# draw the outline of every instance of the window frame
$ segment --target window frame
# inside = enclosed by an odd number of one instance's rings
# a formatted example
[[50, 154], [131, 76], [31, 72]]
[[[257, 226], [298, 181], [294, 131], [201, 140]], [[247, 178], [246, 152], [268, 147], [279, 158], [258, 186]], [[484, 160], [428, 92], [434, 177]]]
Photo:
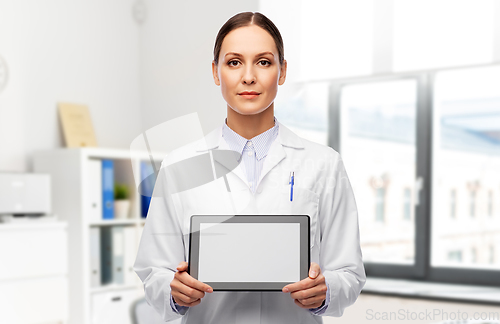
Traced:
[[422, 183], [421, 188], [415, 190], [414, 196], [419, 203], [415, 205], [414, 213], [415, 235], [415, 261], [413, 265], [380, 263], [374, 262], [364, 262], [365, 269], [367, 276], [400, 279], [412, 279], [431, 282], [452, 283], [494, 286], [500, 286], [500, 270], [448, 267], [437, 267], [431, 266], [432, 195], [433, 127], [433, 94], [436, 75], [444, 71], [493, 66], [498, 66], [499, 64], [479, 64], [474, 65], [408, 72], [337, 79], [330, 80], [328, 116], [328, 144], [342, 155], [341, 138], [341, 94], [343, 87], [348, 85], [402, 80], [407, 79], [415, 79], [417, 83], [416, 128], [416, 166], [415, 183]]

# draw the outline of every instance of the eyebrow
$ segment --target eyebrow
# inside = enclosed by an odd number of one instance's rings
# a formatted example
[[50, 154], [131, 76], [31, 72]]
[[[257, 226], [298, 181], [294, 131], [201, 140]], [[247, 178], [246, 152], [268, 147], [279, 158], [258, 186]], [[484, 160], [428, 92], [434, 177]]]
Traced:
[[[231, 55], [231, 54], [239, 57], [240, 57], [244, 56], [240, 54], [235, 52], [229, 52], [224, 56]], [[270, 54], [274, 56], [275, 55], [271, 52], [268, 51], [264, 52], [263, 52], [256, 55], [257, 56], [261, 56], [266, 54]]]

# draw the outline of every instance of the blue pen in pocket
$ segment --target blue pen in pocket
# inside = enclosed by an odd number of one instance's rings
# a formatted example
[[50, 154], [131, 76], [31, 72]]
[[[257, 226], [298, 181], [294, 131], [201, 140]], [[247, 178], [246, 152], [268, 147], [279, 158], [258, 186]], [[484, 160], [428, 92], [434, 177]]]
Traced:
[[290, 197], [290, 201], [293, 201], [293, 193], [294, 177], [294, 172], [291, 172], [290, 175], [290, 179], [289, 183], [291, 186]]

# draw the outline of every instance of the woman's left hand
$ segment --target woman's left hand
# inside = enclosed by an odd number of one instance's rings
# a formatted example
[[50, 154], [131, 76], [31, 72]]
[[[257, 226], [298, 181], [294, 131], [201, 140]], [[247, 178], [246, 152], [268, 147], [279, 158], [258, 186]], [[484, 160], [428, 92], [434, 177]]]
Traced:
[[302, 308], [309, 309], [320, 307], [326, 299], [327, 287], [325, 282], [325, 278], [321, 272], [320, 266], [312, 261], [309, 272], [309, 277], [295, 283], [283, 287], [282, 292], [291, 292], [290, 296], [294, 299], [295, 304], [296, 304]]

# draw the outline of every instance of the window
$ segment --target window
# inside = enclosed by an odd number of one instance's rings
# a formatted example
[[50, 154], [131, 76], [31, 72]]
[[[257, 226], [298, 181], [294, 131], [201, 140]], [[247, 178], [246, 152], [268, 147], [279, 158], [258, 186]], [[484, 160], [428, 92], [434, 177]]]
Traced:
[[488, 200], [487, 204], [488, 216], [491, 217], [493, 216], [493, 192], [491, 189], [488, 193]]
[[476, 211], [476, 198], [477, 194], [476, 190], [470, 190], [469, 193], [469, 216], [473, 218], [475, 217]]
[[339, 131], [338, 136], [332, 136], [333, 147], [340, 151], [356, 197], [358, 204], [361, 244], [364, 259], [372, 262], [410, 264], [414, 262], [415, 254], [414, 236], [415, 232], [414, 223], [403, 220], [401, 216], [401, 189], [415, 183], [416, 163], [416, 103], [417, 81], [412, 78], [386, 80], [382, 82], [358, 82], [333, 88], [331, 96], [339, 100], [339, 111], [330, 113], [340, 123], [330, 125], [330, 129]]
[[403, 219], [408, 220], [412, 219], [411, 218], [411, 213], [412, 209], [411, 202], [411, 190], [410, 188], [406, 188], [404, 189], [403, 198]]
[[490, 264], [494, 264], [495, 262], [495, 247], [494, 245], [490, 245], [489, 250], [489, 262]]
[[490, 188], [499, 187], [500, 179], [500, 85], [500, 64], [483, 67], [415, 73], [403, 73], [394, 76], [362, 78], [334, 81], [330, 87], [329, 144], [342, 155], [357, 200], [360, 223], [360, 238], [367, 275], [397, 278], [419, 278], [427, 280], [476, 284], [496, 282], [500, 284], [500, 262], [489, 245], [496, 251], [500, 242], [500, 224], [492, 214], [498, 195], [492, 194]]
[[462, 252], [458, 250], [454, 251], [452, 251], [448, 252], [448, 260], [451, 262], [461, 263], [462, 261]]
[[477, 261], [477, 251], [475, 247], [474, 246], [471, 250], [471, 257], [470, 262], [472, 263], [476, 263]]
[[328, 145], [328, 110], [329, 104], [328, 100], [329, 88], [329, 83], [323, 82], [300, 84], [292, 84], [287, 87], [280, 88], [280, 93], [275, 102], [275, 117], [298, 135], [310, 140], [324, 145]]
[[454, 219], [456, 218], [456, 202], [457, 204], [456, 198], [457, 192], [456, 194], [456, 189], [452, 189], [450, 193], [450, 216], [453, 220]]
[[384, 222], [385, 206], [385, 188], [378, 188], [374, 191], [376, 192], [375, 207], [375, 220], [379, 222]]
[[[500, 242], [500, 224], [494, 222], [494, 218], [488, 216], [491, 212], [492, 196], [486, 188], [496, 187], [500, 180], [500, 97], [500, 66], [492, 66], [436, 72], [434, 84], [433, 119], [433, 170], [431, 262], [431, 266], [443, 270], [447, 267], [462, 269], [464, 274], [471, 273], [472, 269], [500, 270], [500, 262], [488, 258], [488, 254], [490, 242]], [[441, 217], [441, 212], [446, 206], [445, 199], [449, 194], [450, 187], [455, 188], [464, 193], [464, 200], [454, 196], [458, 204], [463, 203], [460, 208], [456, 208], [456, 213], [463, 213], [464, 217], [460, 217], [452, 223], [450, 218]], [[452, 260], [444, 253], [454, 246], [459, 246], [466, 251], [475, 248], [479, 251], [473, 269], [468, 259], [457, 262], [457, 258]]]

